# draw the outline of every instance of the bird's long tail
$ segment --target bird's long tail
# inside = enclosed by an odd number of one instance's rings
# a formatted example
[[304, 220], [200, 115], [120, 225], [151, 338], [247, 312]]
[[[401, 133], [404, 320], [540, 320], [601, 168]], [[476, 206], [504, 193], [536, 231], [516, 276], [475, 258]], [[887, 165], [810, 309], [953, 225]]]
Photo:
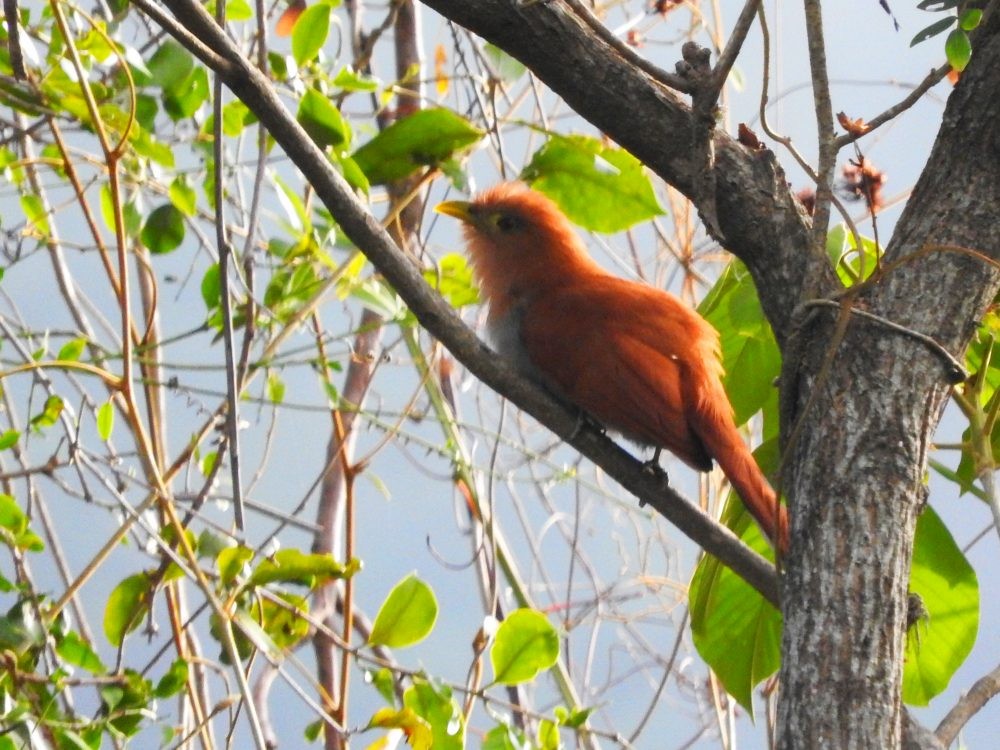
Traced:
[[728, 407], [728, 402], [710, 398], [703, 400], [692, 419], [692, 427], [704, 444], [709, 454], [713, 456], [750, 513], [782, 555], [787, 554], [789, 543], [789, 529], [786, 509], [779, 502], [775, 492], [761, 471], [734, 423], [728, 409], [719, 409], [719, 403]]

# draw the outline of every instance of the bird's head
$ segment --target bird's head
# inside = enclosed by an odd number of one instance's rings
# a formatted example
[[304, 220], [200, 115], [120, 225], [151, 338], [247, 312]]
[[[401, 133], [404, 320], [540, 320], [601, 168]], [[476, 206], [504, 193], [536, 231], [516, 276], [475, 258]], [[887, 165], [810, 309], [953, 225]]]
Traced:
[[592, 270], [595, 266], [569, 221], [549, 198], [521, 183], [511, 182], [498, 185], [478, 195], [471, 201], [448, 201], [435, 206], [437, 212], [462, 220], [470, 257], [484, 295], [492, 301], [529, 286], [543, 286], [565, 278], [578, 270]]

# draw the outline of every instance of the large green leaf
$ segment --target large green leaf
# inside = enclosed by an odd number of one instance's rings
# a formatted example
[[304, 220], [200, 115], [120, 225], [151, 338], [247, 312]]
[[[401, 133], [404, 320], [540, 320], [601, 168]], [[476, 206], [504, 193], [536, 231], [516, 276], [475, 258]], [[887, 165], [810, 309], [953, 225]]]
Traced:
[[410, 574], [394, 587], [379, 610], [369, 637], [369, 643], [373, 645], [383, 645], [398, 648], [411, 645], [424, 639], [432, 629], [439, 609], [431, 588], [414, 574]]
[[536, 152], [521, 174], [522, 179], [550, 197], [574, 223], [589, 230], [608, 233], [620, 231], [664, 213], [656, 197], [649, 179], [640, 162], [628, 152], [591, 137], [576, 135], [572, 136], [552, 136], [540, 150]]
[[918, 519], [911, 572], [910, 591], [921, 597], [928, 616], [913, 626], [908, 634], [903, 680], [902, 696], [904, 701], [913, 705], [924, 705], [946, 688], [952, 676], [971, 651], [976, 638], [979, 622], [979, 588], [975, 572], [936, 513], [929, 506]]
[[[715, 673], [725, 689], [753, 716], [752, 691], [755, 686], [778, 670], [780, 664], [781, 614], [753, 588], [717, 559], [706, 554], [699, 563], [689, 588], [689, 601], [693, 642], [698, 652]], [[730, 493], [721, 521], [753, 549], [773, 561], [773, 550], [734, 493]], [[762, 449], [776, 454], [776, 440]]]
[[380, 184], [403, 178], [425, 166], [435, 166], [480, 140], [484, 133], [458, 114], [446, 109], [430, 109], [417, 112], [398, 121], [382, 131], [353, 154], [353, 159], [372, 184]]
[[763, 313], [749, 272], [741, 262], [733, 260], [729, 265], [699, 306], [699, 312], [719, 331], [723, 365], [725, 370], [724, 385], [734, 409], [737, 425], [742, 424], [761, 409], [776, 393], [774, 383], [780, 372], [781, 357], [769, 323]]
[[557, 661], [559, 649], [558, 634], [547, 618], [536, 610], [521, 608], [507, 616], [498, 629], [490, 654], [495, 681], [502, 684], [513, 685], [532, 680], [540, 672], [551, 668]]

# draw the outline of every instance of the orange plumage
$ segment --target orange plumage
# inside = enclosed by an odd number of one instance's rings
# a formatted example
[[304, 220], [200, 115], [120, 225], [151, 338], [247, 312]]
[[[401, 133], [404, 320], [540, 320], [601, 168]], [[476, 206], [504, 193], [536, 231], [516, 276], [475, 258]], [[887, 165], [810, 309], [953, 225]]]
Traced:
[[735, 426], [731, 407], [721, 383], [718, 334], [711, 325], [670, 293], [611, 275], [591, 259], [569, 221], [549, 199], [519, 183], [504, 183], [481, 194], [470, 203], [455, 201], [440, 204], [437, 211], [462, 219], [473, 268], [489, 308], [487, 327], [493, 345], [519, 368], [611, 429], [638, 443], [669, 450], [698, 471], [710, 470], [714, 458], [767, 535], [787, 550], [787, 517]]

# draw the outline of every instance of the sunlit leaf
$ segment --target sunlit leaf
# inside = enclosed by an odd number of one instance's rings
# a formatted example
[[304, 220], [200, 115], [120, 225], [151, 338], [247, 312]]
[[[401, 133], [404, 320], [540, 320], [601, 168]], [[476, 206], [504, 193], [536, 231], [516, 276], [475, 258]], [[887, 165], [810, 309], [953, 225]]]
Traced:
[[105, 606], [104, 621], [104, 632], [109, 642], [116, 647], [120, 646], [126, 635], [139, 627], [147, 613], [152, 599], [152, 583], [149, 575], [144, 572], [131, 575], [115, 586]]
[[423, 679], [417, 679], [405, 692], [403, 698], [404, 705], [426, 721], [430, 727], [432, 735], [432, 745], [435, 750], [462, 750], [465, 746], [465, 724], [461, 708], [453, 698], [451, 689], [445, 685], [436, 686]]
[[437, 601], [430, 587], [412, 573], [398, 583], [392, 590], [380, 608], [369, 636], [369, 644], [399, 648], [411, 645], [424, 639], [430, 632], [436, 620], [438, 608]]
[[109, 401], [103, 404], [98, 408], [96, 418], [96, 423], [98, 434], [101, 440], [108, 441], [113, 431], [115, 413], [113, 403]]
[[331, 6], [323, 2], [319, 2], [309, 7], [299, 16], [294, 25], [292, 32], [291, 49], [294, 60], [300, 66], [313, 60], [318, 54], [325, 42], [329, 33]]
[[304, 553], [295, 549], [279, 550], [271, 559], [265, 559], [260, 562], [249, 579], [249, 585], [263, 585], [274, 582], [292, 583], [311, 587], [327, 581], [352, 576], [361, 566], [356, 560], [346, 565], [336, 561], [330, 554]]
[[69, 361], [73, 362], [78, 361], [85, 350], [87, 345], [87, 339], [82, 337], [77, 337], [64, 344], [60, 349], [57, 355], [57, 359], [63, 361]]
[[540, 672], [551, 668], [557, 661], [559, 650], [559, 639], [557, 631], [543, 614], [535, 610], [523, 608], [510, 613], [501, 623], [490, 651], [490, 656], [495, 681], [501, 684], [512, 685], [530, 681]]
[[372, 184], [379, 184], [403, 178], [424, 167], [437, 165], [457, 152], [463, 151], [481, 139], [483, 132], [464, 118], [447, 109], [427, 109], [415, 113], [396, 122], [378, 134], [370, 141], [354, 152], [353, 158]]
[[947, 59], [952, 68], [960, 72], [964, 70], [971, 59], [972, 49], [971, 41], [967, 33], [962, 28], [955, 28], [948, 36], [945, 43], [945, 50]]
[[521, 174], [522, 179], [550, 197], [574, 223], [589, 230], [608, 233], [621, 231], [664, 213], [658, 202], [647, 174], [639, 161], [625, 150], [607, 145], [597, 138], [578, 136], [552, 136], [534, 155]]

